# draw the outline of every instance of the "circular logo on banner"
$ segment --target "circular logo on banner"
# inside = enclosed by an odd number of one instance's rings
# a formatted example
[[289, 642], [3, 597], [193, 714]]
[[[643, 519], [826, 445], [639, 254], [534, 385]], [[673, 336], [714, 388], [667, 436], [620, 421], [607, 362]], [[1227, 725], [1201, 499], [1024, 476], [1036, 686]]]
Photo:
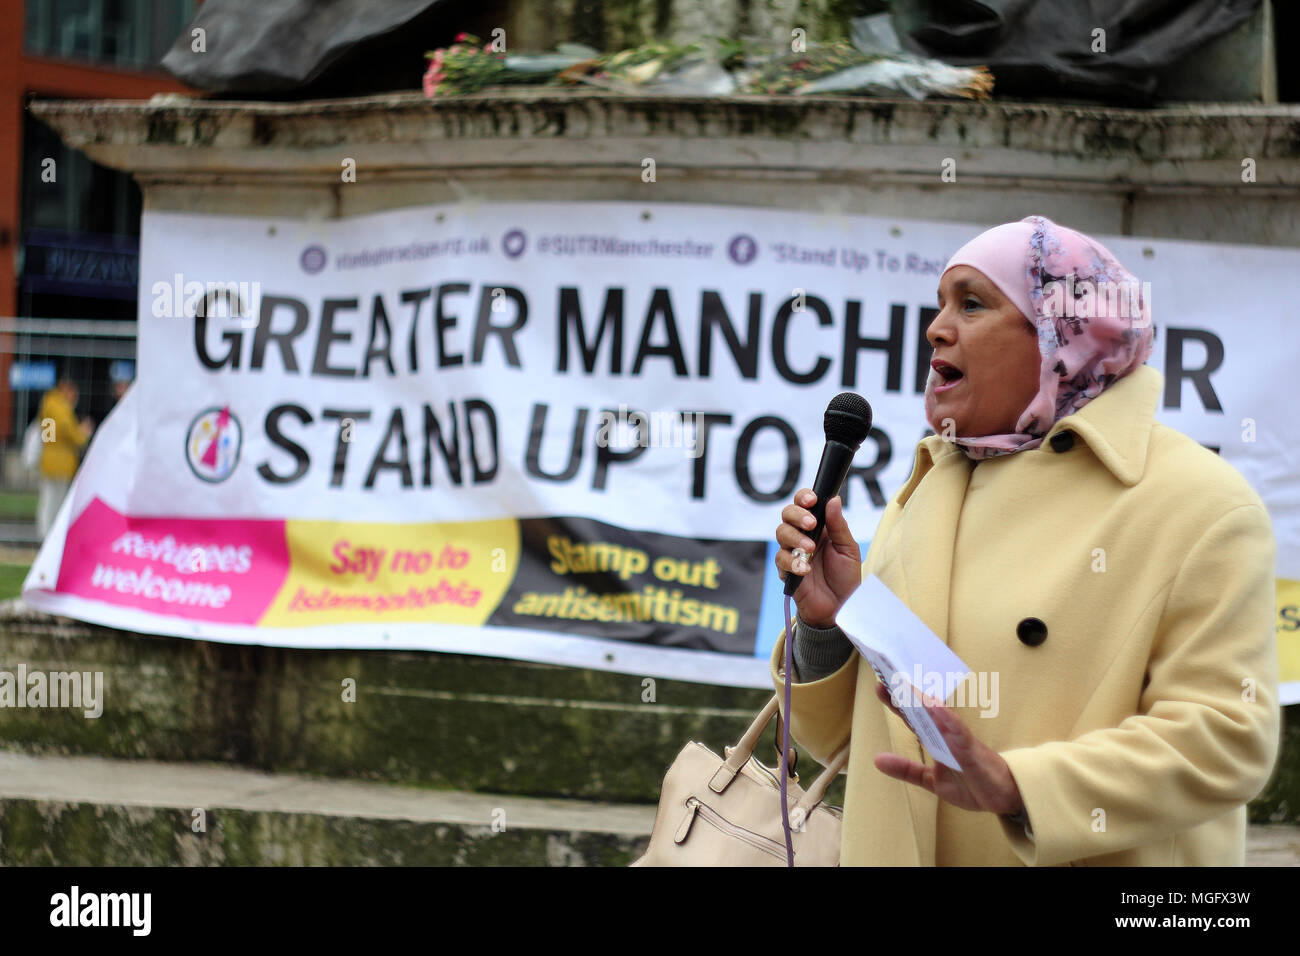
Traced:
[[208, 408], [198, 414], [189, 427], [186, 439], [186, 458], [193, 473], [201, 480], [212, 483], [218, 483], [229, 477], [237, 464], [242, 444], [242, 426], [227, 406]]
[[317, 274], [325, 267], [327, 259], [325, 250], [320, 245], [312, 245], [305, 248], [300, 257], [301, 268], [308, 274]]
[[516, 258], [524, 252], [526, 244], [526, 238], [524, 232], [519, 229], [513, 229], [504, 234], [502, 241], [502, 248], [505, 254], [510, 258]]
[[735, 264], [745, 265], [751, 262], [756, 256], [758, 247], [756, 241], [750, 236], [746, 234], [738, 234], [731, 239], [727, 249], [728, 255]]

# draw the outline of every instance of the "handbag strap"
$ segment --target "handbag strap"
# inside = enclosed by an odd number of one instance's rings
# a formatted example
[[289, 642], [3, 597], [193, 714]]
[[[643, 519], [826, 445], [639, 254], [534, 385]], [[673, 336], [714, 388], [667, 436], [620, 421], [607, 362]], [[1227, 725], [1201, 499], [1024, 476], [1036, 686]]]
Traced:
[[[783, 709], [781, 695], [775, 694], [757, 715], [735, 747], [726, 749], [726, 758], [710, 780], [709, 788], [716, 793], [723, 793], [751, 757], [762, 732], [773, 717], [778, 717], [779, 753], [779, 786], [782, 816], [782, 828], [785, 836], [787, 865], [794, 866], [792, 829], [800, 828], [814, 809], [820, 804], [829, 786], [848, 763], [851, 740], [845, 742], [835, 753], [822, 772], [802, 795], [792, 811], [789, 805], [788, 777], [792, 776], [792, 769], [788, 766], [789, 742], [789, 720], [780, 720]], [[784, 712], [789, 715], [793, 674], [790, 596], [785, 596], [785, 625]]]
[[847, 741], [835, 754], [822, 772], [814, 781], [802, 797], [797, 806], [803, 809], [805, 818], [823, 799], [826, 791], [835, 778], [847, 765], [850, 753], [850, 745]]
[[[773, 741], [774, 752], [779, 761], [784, 737], [784, 722], [782, 714], [778, 709]], [[797, 768], [799, 755], [798, 750], [792, 746], [789, 751], [789, 764], [787, 771], [790, 778], [797, 781], [798, 777]]]
[[722, 793], [729, 785], [741, 768], [750, 758], [764, 729], [779, 711], [779, 700], [775, 693], [772, 698], [758, 714], [734, 748], [728, 748], [727, 757], [723, 764], [716, 772], [709, 785], [715, 793]]
[[[792, 685], [794, 681], [793, 640], [791, 617], [791, 596], [787, 593], [784, 599], [785, 617], [783, 685], [785, 722], [782, 727], [782, 739], [779, 757], [780, 791], [783, 833], [788, 867], [794, 867], [794, 857], [792, 827], [789, 816], [788, 777], [791, 772], [787, 762], [790, 749], [790, 720], [792, 705]], [[801, 815], [796, 825], [800, 825], [805, 817]]]
[[793, 828], [801, 828], [810, 813], [820, 802], [826, 790], [833, 779], [847, 763], [851, 738], [845, 742], [832, 758], [828, 765], [804, 794], [795, 808], [792, 824], [787, 786], [790, 727], [791, 697], [791, 686], [794, 680], [792, 617], [791, 612], [791, 597], [788, 593], [784, 599], [785, 620], [783, 689], [785, 722], [782, 728], [782, 742], [780, 748], [779, 763], [782, 824], [788, 867], [794, 867]]
[[[764, 730], [774, 717], [780, 719], [779, 709], [780, 699], [775, 693], [771, 700], [766, 704], [734, 747], [727, 748], [727, 758], [715, 773], [709, 785], [714, 792], [722, 793], [750, 758]], [[847, 741], [835, 754], [796, 805], [803, 808], [805, 816], [820, 803], [836, 775], [843, 771], [848, 762], [850, 745]]]

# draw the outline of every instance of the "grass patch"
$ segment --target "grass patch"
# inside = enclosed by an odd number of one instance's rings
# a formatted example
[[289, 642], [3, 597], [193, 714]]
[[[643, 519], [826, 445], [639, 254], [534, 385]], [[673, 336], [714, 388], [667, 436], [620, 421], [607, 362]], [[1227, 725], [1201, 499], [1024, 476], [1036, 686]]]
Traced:
[[0, 601], [20, 596], [22, 584], [31, 566], [22, 564], [0, 564]]
[[9, 520], [18, 519], [35, 520], [37, 506], [37, 494], [33, 492], [9, 491], [0, 491], [0, 520]]

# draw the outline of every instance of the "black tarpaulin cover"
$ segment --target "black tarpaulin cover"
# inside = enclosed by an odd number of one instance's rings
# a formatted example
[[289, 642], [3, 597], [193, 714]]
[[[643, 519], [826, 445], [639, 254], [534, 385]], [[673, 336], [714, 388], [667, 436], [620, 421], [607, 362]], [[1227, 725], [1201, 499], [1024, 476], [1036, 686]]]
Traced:
[[[438, 45], [449, 26], [446, 0], [205, 0], [161, 62], [163, 67], [184, 84], [213, 93], [240, 96], [295, 97], [321, 95], [358, 95], [391, 90], [418, 90], [426, 64], [423, 52]], [[204, 31], [196, 42], [195, 29]]]
[[[1262, 0], [896, 0], [890, 5], [894, 24], [907, 49], [959, 65], [981, 64], [990, 67], [996, 79], [994, 95], [1095, 97], [1150, 102], [1157, 94], [1160, 71], [1192, 54], [1207, 42], [1237, 27], [1254, 13]], [[1105, 51], [1093, 51], [1102, 39]]]
[[[989, 65], [997, 80], [995, 95], [1085, 97], [1150, 101], [1157, 93], [1160, 72], [1248, 19], [1262, 0], [894, 0], [890, 7], [895, 28], [908, 50], [959, 66]], [[449, 40], [472, 10], [450, 0], [206, 0], [161, 62], [166, 69], [189, 86], [217, 94], [295, 98], [419, 89], [426, 51]], [[1103, 50], [1098, 50], [1097, 30], [1104, 30]]]

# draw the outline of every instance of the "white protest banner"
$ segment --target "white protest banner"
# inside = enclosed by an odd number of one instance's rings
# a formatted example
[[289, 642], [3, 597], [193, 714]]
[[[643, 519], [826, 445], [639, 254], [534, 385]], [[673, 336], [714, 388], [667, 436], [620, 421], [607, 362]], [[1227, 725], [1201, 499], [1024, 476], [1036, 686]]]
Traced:
[[[939, 272], [952, 251], [988, 225], [914, 222], [749, 208], [600, 202], [424, 206], [338, 220], [306, 221], [150, 212], [143, 216], [138, 384], [97, 434], [60, 522], [27, 578], [24, 599], [53, 612], [150, 633], [301, 647], [410, 648], [484, 654], [761, 687], [781, 614], [772, 537], [783, 504], [814, 475], [823, 440], [822, 413], [833, 394], [851, 388], [872, 402], [876, 423], [845, 486], [847, 515], [865, 549], [885, 502], [909, 475], [914, 445], [927, 431], [921, 405]], [[1150, 362], [1167, 377], [1161, 420], [1215, 449], [1244, 474], [1270, 506], [1279, 544], [1278, 633], [1289, 700], [1300, 699], [1300, 462], [1289, 381], [1300, 338], [1288, 295], [1300, 258], [1294, 250], [1101, 237], [1150, 288], [1158, 340]]]

